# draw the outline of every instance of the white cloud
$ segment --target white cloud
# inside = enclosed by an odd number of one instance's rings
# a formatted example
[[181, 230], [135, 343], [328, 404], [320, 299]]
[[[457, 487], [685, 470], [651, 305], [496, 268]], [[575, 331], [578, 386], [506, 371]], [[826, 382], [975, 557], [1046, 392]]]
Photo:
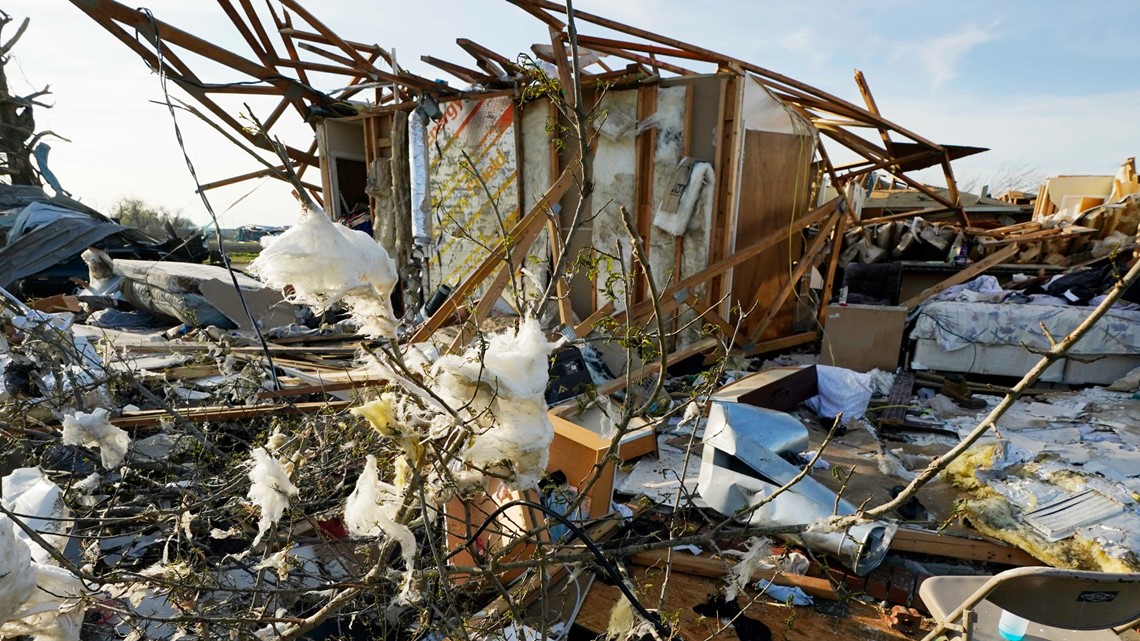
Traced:
[[789, 52], [806, 57], [817, 63], [826, 62], [831, 56], [831, 50], [829, 44], [829, 39], [823, 37], [811, 26], [805, 25], [787, 33], [779, 39], [779, 44]]
[[899, 45], [896, 49], [894, 59], [902, 59], [913, 58], [919, 63], [927, 75], [932, 89], [937, 89], [957, 76], [959, 63], [972, 49], [987, 42], [998, 40], [997, 28], [999, 23], [995, 22], [985, 27], [969, 24], [965, 25], [956, 31], [930, 40], [910, 42]]

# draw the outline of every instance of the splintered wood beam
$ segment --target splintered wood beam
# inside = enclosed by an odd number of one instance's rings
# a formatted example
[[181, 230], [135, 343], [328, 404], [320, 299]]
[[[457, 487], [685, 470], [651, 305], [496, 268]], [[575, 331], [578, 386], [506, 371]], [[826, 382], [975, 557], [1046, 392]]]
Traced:
[[[869, 112], [878, 117], [880, 113], [865, 77], [861, 70], [856, 69], [854, 73], [854, 80], [863, 98]], [[878, 126], [878, 130], [884, 144], [885, 149], [893, 156], [893, 144], [890, 138], [888, 130], [884, 127]]]
[[229, 0], [217, 0], [217, 2], [226, 14], [258, 58], [264, 62], [266, 57], [266, 51], [263, 43], [257, 40], [247, 24]]
[[545, 194], [531, 209], [528, 214], [518, 221], [508, 233], [506, 238], [500, 240], [487, 256], [464, 282], [457, 286], [441, 306], [413, 335], [412, 342], [422, 342], [432, 335], [451, 315], [455, 313], [490, 275], [504, 262], [502, 258], [512, 246], [512, 239], [517, 239], [533, 226], [537, 226], [547, 215], [548, 210], [559, 201], [573, 183], [575, 178], [569, 169], [562, 173], [558, 180], [550, 186]]
[[595, 51], [606, 53], [642, 64], [649, 68], [657, 67], [682, 76], [691, 75], [696, 75], [696, 72], [673, 64], [657, 60], [653, 60], [645, 56], [632, 53], [622, 49], [601, 45], [593, 45], [589, 48]]
[[[282, 36], [287, 36], [295, 40], [300, 40], [320, 43], [328, 45], [332, 44], [325, 38], [319, 34], [298, 29], [291, 27], [285, 27], [278, 30]], [[362, 53], [379, 54], [388, 64], [392, 63], [390, 54], [384, 49], [377, 44], [368, 44], [346, 40], [345, 42], [352, 46]]]
[[560, 31], [566, 27], [566, 24], [550, 15], [550, 14], [532, 4], [518, 0], [508, 0], [506, 1], [520, 8], [546, 24], [550, 28]]
[[[282, 38], [288, 57], [294, 61], [300, 61], [300, 57], [296, 45], [292, 39], [287, 37]], [[281, 25], [288, 27], [292, 25], [292, 19], [290, 15], [287, 11], [282, 10], [282, 16], [279, 22], [271, 4], [269, 7], [280, 30]], [[311, 84], [305, 69], [297, 69], [298, 77], [307, 84]]]
[[[756, 343], [764, 332], [771, 324], [791, 295], [795, 292], [801, 280], [815, 261], [827, 241], [829, 234], [832, 230], [837, 230], [846, 216], [836, 212], [825, 222], [820, 225], [820, 232], [809, 247], [804, 253], [796, 266], [789, 276], [789, 280], [781, 289], [774, 300], [770, 303], [766, 312], [753, 327], [748, 339], [748, 343]], [[764, 285], [755, 294], [748, 309], [754, 308], [759, 309], [764, 302], [763, 297]]]
[[908, 309], [912, 309], [926, 300], [950, 287], [964, 283], [981, 274], [990, 268], [1016, 256], [1020, 252], [1020, 247], [1017, 243], [1013, 243], [959, 271], [943, 281], [915, 295], [900, 305]]
[[830, 253], [823, 277], [824, 286], [821, 290], [819, 308], [817, 316], [819, 327], [825, 327], [828, 309], [833, 291], [839, 256], [842, 252], [844, 236], [853, 213], [849, 210], [841, 216], [835, 228], [832, 238]]
[[[734, 63], [742, 68], [759, 76], [769, 84], [773, 83], [807, 92], [831, 102], [851, 109], [867, 118], [919, 143], [941, 150], [941, 146], [888, 120], [873, 115], [866, 110], [836, 96], [763, 67], [678, 40], [582, 11], [574, 9], [575, 18], [639, 38], [703, 56], [719, 63]], [[513, 4], [526, 4], [565, 15], [567, 11], [567, 6], [548, 0], [507, 0]]]
[[617, 49], [630, 50], [647, 54], [658, 55], [712, 63], [716, 63], [717, 61], [704, 56], [680, 49], [666, 47], [593, 36], [579, 35], [578, 40], [581, 45], [592, 48], [596, 45]]
[[498, 81], [498, 78], [494, 78], [480, 71], [475, 70], [431, 56], [424, 55], [419, 58], [424, 62], [446, 72], [459, 79], [472, 84], [485, 84]]
[[949, 151], [944, 151], [941, 163], [946, 181], [948, 193], [957, 217], [963, 228], [969, 227], [971, 223], [967, 214], [961, 202], [961, 199], [951, 165]]
[[567, 53], [563, 42], [564, 34], [561, 29], [552, 26], [548, 29], [555, 63], [557, 69], [562, 97], [565, 102], [572, 108], [575, 106], [574, 78], [567, 59]]
[[893, 158], [877, 161], [871, 161], [869, 160], [858, 163], [853, 163], [837, 169], [849, 169], [836, 175], [838, 179], [845, 182], [854, 177], [865, 175], [876, 170], [891, 167], [940, 155], [938, 152], [931, 150], [926, 150], [898, 158]]
[[247, 75], [280, 87], [283, 93], [297, 92], [312, 100], [321, 100], [322, 96], [311, 88], [281, 77], [275, 70], [242, 57], [194, 35], [163, 22], [141, 11], [131, 9], [113, 0], [69, 0], [76, 6], [90, 15], [94, 13], [134, 29], [152, 41], [159, 39], [168, 46], [177, 46]]
[[522, 70], [518, 64], [490, 49], [468, 39], [458, 38], [455, 42], [476, 60], [477, 65], [491, 76], [501, 77], [509, 71], [516, 72]]
[[336, 33], [303, 7], [297, 0], [280, 0], [281, 4], [291, 9], [302, 19], [306, 22], [318, 33], [328, 39], [329, 43], [339, 48], [353, 60], [359, 66], [364, 69], [375, 68], [361, 54], [358, 49], [344, 40]]
[[[207, 183], [201, 185], [201, 190], [204, 191], [236, 184], [247, 180], [269, 176], [275, 176], [280, 172], [284, 171], [284, 165], [278, 165], [273, 169], [264, 169], [235, 176], [228, 178]], [[295, 168], [298, 166], [304, 166], [297, 163], [293, 163]]]

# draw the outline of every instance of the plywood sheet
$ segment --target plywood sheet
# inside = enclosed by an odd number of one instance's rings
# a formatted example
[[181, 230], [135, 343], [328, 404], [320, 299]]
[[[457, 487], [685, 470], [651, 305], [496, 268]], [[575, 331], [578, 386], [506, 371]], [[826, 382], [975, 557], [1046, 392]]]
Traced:
[[[811, 180], [810, 172], [814, 149], [812, 136], [745, 130], [739, 204], [736, 224], [735, 247], [745, 247], [759, 240], [775, 229], [787, 226], [808, 211], [807, 202]], [[743, 306], [750, 306], [756, 294], [760, 291], [759, 306], [751, 313], [754, 319], [762, 316], [770, 303], [788, 282], [794, 260], [799, 258], [803, 250], [802, 238], [798, 235], [733, 270], [732, 285], [733, 299]], [[791, 296], [761, 337], [761, 341], [788, 335], [793, 328], [795, 298]]]

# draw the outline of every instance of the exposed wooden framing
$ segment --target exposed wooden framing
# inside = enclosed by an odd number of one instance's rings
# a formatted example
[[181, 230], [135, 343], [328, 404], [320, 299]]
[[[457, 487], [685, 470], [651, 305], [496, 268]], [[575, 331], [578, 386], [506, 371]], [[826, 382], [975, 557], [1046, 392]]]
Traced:
[[500, 77], [508, 71], [516, 73], [522, 69], [518, 64], [486, 47], [468, 39], [458, 38], [455, 42], [476, 60], [478, 66], [492, 76]]
[[[880, 112], [868, 85], [865, 76], [860, 70], [856, 69], [854, 73], [854, 80], [866, 104], [868, 111], [876, 116], [880, 116]], [[888, 129], [882, 126], [876, 126], [882, 139], [885, 149], [893, 155], [893, 144], [890, 138]]]
[[[290, 27], [279, 28], [279, 33], [283, 36], [287, 36], [295, 40], [301, 40], [329, 44], [328, 40], [319, 34], [305, 31]], [[369, 44], [345, 40], [345, 42], [352, 46], [362, 53], [370, 53], [379, 54], [388, 64], [392, 63], [390, 54], [380, 46], [375, 44]]]
[[[789, 227], [775, 230], [750, 246], [739, 249], [726, 258], [720, 260], [666, 288], [660, 294], [662, 298], [660, 304], [664, 311], [676, 309], [675, 294], [683, 289], [691, 289], [699, 286], [735, 267], [748, 261], [786, 239], [789, 234], [798, 233], [809, 225], [816, 223], [835, 213], [838, 206], [838, 199], [833, 199], [824, 205], [794, 221]], [[634, 320], [650, 317], [654, 310], [652, 302], [648, 301], [634, 306], [628, 312], [624, 311], [614, 315], [615, 320], [622, 323], [628, 317]]]
[[[654, 159], [656, 144], [656, 127], [651, 127], [636, 134], [634, 143], [635, 157], [634, 182], [634, 206], [633, 219], [635, 227], [641, 237], [642, 255], [649, 256], [653, 209]], [[637, 122], [644, 122], [656, 113], [657, 85], [649, 85], [638, 88], [636, 114]], [[647, 277], [648, 265], [633, 265], [631, 275], [634, 280], [633, 302], [637, 303], [647, 299], [650, 294]]]
[[649, 67], [658, 67], [683, 76], [690, 75], [695, 75], [695, 72], [673, 64], [660, 61], [656, 61], [645, 56], [638, 55], [627, 51], [623, 49], [613, 48], [602, 45], [593, 45], [590, 48], [596, 51], [607, 53], [630, 60]]
[[[820, 225], [820, 232], [805, 252], [792, 272], [788, 282], [783, 286], [777, 296], [770, 304], [765, 314], [752, 327], [748, 340], [749, 344], [756, 342], [775, 318], [792, 293], [799, 287], [801, 280], [827, 242], [829, 235], [829, 229], [838, 229], [846, 215], [837, 212]], [[753, 297], [753, 306], [757, 306], [765, 302], [761, 299], [763, 287]]]
[[554, 60], [558, 73], [562, 99], [573, 109], [576, 102], [573, 86], [575, 80], [567, 58], [567, 52], [563, 43], [563, 33], [560, 28], [550, 26], [549, 33]]
[[499, 268], [503, 257], [509, 249], [510, 239], [518, 238], [522, 232], [534, 226], [547, 216], [548, 210], [561, 199], [573, 182], [573, 174], [567, 169], [524, 217], [513, 226], [506, 238], [502, 239], [466, 280], [457, 287], [431, 318], [418, 328], [411, 339], [412, 342], [422, 342], [432, 335], [477, 289], [486, 279]]
[[428, 55], [424, 55], [419, 58], [426, 63], [444, 71], [461, 80], [474, 84], [486, 84], [496, 82], [499, 80], [482, 72], [470, 69], [457, 64]]
[[[599, 16], [575, 9], [574, 14], [577, 19], [660, 44], [701, 56], [711, 62], [723, 64], [732, 63], [761, 77], [765, 83], [804, 91], [837, 105], [850, 109], [861, 116], [860, 120], [879, 124], [917, 142], [938, 149], [942, 147], [919, 135], [883, 118], [875, 116], [868, 111], [838, 97], [806, 84], [756, 65], [672, 38], [661, 35]], [[566, 14], [567, 6], [547, 0], [508, 0], [515, 4], [526, 4], [556, 13]]]
[[940, 283], [921, 292], [903, 302], [901, 306], [912, 309], [920, 303], [952, 286], [961, 284], [973, 278], [993, 266], [999, 264], [1016, 256], [1020, 250], [1019, 245], [1015, 243], [1007, 246], [957, 272]]
[[825, 329], [828, 309], [832, 295], [839, 257], [842, 251], [843, 240], [852, 212], [849, 211], [840, 216], [832, 237], [831, 250], [823, 278], [824, 286], [821, 291], [817, 319], [818, 325]]
[[[484, 291], [480, 299], [471, 312], [471, 316], [461, 327], [459, 333], [450, 345], [450, 351], [457, 351], [470, 342], [477, 332], [480, 324], [489, 314], [497, 302], [507, 285], [513, 283], [514, 273], [523, 263], [531, 248], [544, 228], [542, 215], [529, 220], [525, 226], [516, 226], [509, 237], [510, 243], [505, 254], [496, 256], [503, 264], [498, 269], [494, 278]], [[547, 222], [551, 221], [552, 217], [546, 216]], [[509, 256], [509, 261], [503, 260], [504, 256]], [[540, 213], [546, 213], [545, 209], [540, 209]]]
[[591, 48], [602, 46], [614, 49], [630, 49], [653, 55], [663, 55], [678, 58], [696, 60], [704, 62], [710, 62], [707, 58], [681, 49], [663, 47], [586, 35], [580, 35], [578, 39], [581, 45]]
[[613, 313], [615, 309], [615, 303], [609, 300], [607, 303], [595, 311], [583, 321], [574, 327], [575, 336], [582, 337], [588, 335], [599, 321]]

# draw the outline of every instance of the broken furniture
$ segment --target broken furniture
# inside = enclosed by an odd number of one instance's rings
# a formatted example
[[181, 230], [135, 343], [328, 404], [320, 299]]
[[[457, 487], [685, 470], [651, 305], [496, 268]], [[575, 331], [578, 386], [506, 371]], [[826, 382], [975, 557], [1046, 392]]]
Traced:
[[[568, 484], [576, 489], [582, 488], [597, 473], [597, 478], [589, 490], [587, 502], [583, 504], [587, 517], [594, 519], [610, 513], [615, 473], [615, 462], [605, 460], [614, 437], [612, 421], [599, 408], [593, 408], [582, 414], [571, 415], [572, 421], [553, 412], [547, 413], [554, 428], [554, 437], [550, 450], [550, 458], [547, 468], [548, 472], [560, 471], [566, 475]], [[631, 461], [646, 454], [657, 452], [657, 438], [654, 429], [642, 419], [635, 417], [631, 421], [629, 430], [622, 438], [615, 453], [621, 461]]]
[[801, 403], [818, 394], [818, 379], [815, 365], [802, 367], [777, 367], [750, 374], [720, 388], [710, 396], [711, 401], [736, 402], [768, 409], [786, 412], [791, 410]]
[[[546, 529], [540, 527], [545, 521], [543, 515], [526, 505], [513, 505], [500, 509], [512, 502], [524, 500], [534, 503], [538, 502], [537, 491], [531, 490], [524, 492], [507, 488], [504, 483], [496, 481], [488, 492], [473, 498], [454, 497], [445, 504], [443, 513], [446, 525], [448, 561], [452, 566], [465, 567], [483, 566], [489, 557], [496, 556], [501, 564], [531, 558], [539, 545], [533, 541], [536, 531], [540, 541], [547, 542]], [[503, 571], [498, 577], [506, 584], [525, 572], [524, 567]], [[465, 574], [452, 574], [453, 580], [459, 584], [483, 578]]]
[[833, 516], [855, 514], [856, 507], [807, 475], [761, 507], [756, 506], [783, 486], [793, 482], [802, 471], [782, 457], [802, 453], [808, 449], [808, 431], [798, 420], [788, 414], [734, 403], [712, 402], [705, 432], [698, 491], [712, 509], [753, 525], [780, 526], [806, 525], [818, 527], [817, 531], [806, 530], [796, 536], [810, 549], [826, 551], [858, 574], [865, 574], [879, 565], [888, 550], [896, 525], [883, 522], [860, 523], [841, 531], [832, 531], [821, 524]]
[[927, 578], [920, 587], [920, 595], [937, 623], [923, 641], [931, 641], [949, 632], [964, 641], [999, 639], [998, 623], [1002, 610], [1007, 611], [1030, 621], [1026, 639], [1041, 639], [1061, 641], [1117, 641], [1119, 633], [1140, 618], [1140, 574], [1117, 574], [1045, 568], [1018, 568], [993, 576], [938, 576]]

